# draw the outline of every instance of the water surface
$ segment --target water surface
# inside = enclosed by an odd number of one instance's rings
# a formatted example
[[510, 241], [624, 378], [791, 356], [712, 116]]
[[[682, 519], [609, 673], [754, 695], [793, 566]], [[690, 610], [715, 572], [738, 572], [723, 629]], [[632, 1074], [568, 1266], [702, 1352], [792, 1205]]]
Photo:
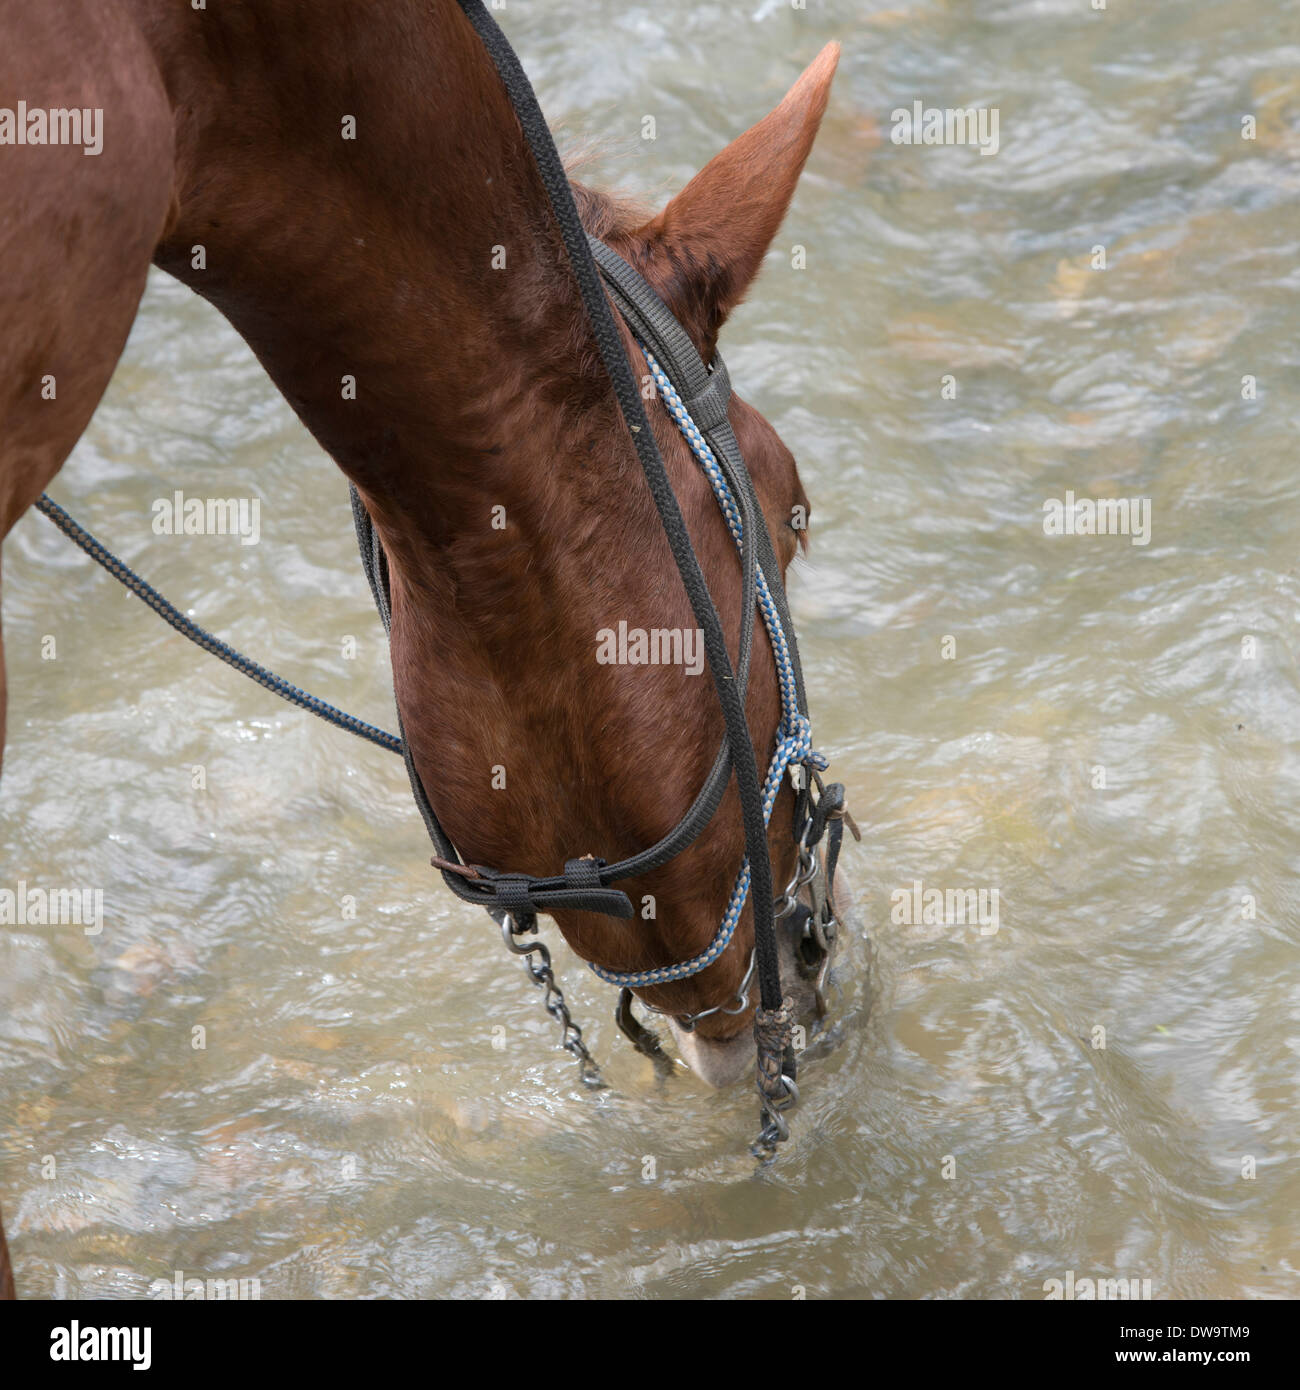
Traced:
[[[486, 920], [436, 882], [400, 763], [280, 703], [175, 637], [32, 513], [5, 546], [4, 620], [11, 684], [0, 880], [104, 886], [105, 930], [0, 928], [0, 1189], [25, 1294], [136, 1297], [175, 1273], [260, 1278], [263, 1296], [1040, 1297], [1052, 1277], [1149, 1277], [1156, 1297], [1297, 1295], [1300, 711], [1295, 650], [1300, 522], [1300, 17], [1292, 0], [1090, 8], [1082, 0], [822, 6], [591, 3], [582, 14], [514, 3], [504, 18], [548, 111], [568, 138], [603, 138], [585, 177], [662, 198], [773, 103], [827, 39], [846, 45], [831, 108], [792, 213], [756, 291], [723, 336], [733, 378], [794, 447], [813, 506], [813, 551], [791, 584], [817, 727], [865, 835], [851, 856], [867, 931], [839, 972], [835, 1037], [807, 1062], [794, 1139], [761, 1175], [744, 1153], [755, 1109], [746, 1088], [718, 1096], [685, 1076], [663, 1089], [612, 1026], [610, 993], [560, 946], [561, 980], [612, 1085], [597, 1098], [583, 1091], [531, 989]], [[392, 722], [385, 645], [353, 552], [344, 484], [227, 324], [184, 288], [155, 276], [113, 386], [53, 493], [201, 622], [308, 688], [384, 725]], [[154, 537], [149, 507], [179, 484], [192, 495], [263, 497], [261, 543]], [[914, 103], [1000, 110], [999, 152], [892, 144], [890, 112]], [[1043, 502], [1075, 498], [1149, 498], [1151, 537], [1045, 535]], [[999, 891], [999, 928], [891, 921], [893, 894], [914, 884]]]

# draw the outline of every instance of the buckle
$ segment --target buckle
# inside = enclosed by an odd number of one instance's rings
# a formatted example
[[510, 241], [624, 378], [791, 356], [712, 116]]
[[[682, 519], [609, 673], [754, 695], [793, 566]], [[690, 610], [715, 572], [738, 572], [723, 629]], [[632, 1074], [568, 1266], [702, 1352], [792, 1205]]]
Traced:
[[636, 915], [630, 899], [621, 891], [601, 884], [598, 876], [605, 862], [591, 857], [567, 862], [564, 877], [539, 878], [516, 872], [504, 872], [478, 865], [454, 865], [435, 856], [430, 862], [442, 871], [446, 883], [461, 899], [520, 918], [527, 915], [564, 910], [586, 911], [628, 920]]

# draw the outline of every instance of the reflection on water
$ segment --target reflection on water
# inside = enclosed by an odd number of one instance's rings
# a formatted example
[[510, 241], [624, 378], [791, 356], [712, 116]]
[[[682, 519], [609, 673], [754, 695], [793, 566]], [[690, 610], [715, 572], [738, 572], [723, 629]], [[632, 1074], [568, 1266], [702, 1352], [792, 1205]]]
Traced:
[[[840, 972], [835, 1042], [810, 1062], [793, 1143], [759, 1176], [743, 1152], [755, 1108], [744, 1089], [718, 1097], [684, 1076], [663, 1087], [615, 1033], [608, 992], [561, 950], [562, 983], [613, 1086], [588, 1095], [491, 924], [435, 886], [399, 762], [295, 712], [183, 645], [32, 514], [5, 546], [5, 626], [13, 690], [0, 841], [4, 880], [103, 886], [106, 930], [0, 930], [0, 1187], [25, 1293], [142, 1296], [155, 1278], [259, 1276], [264, 1296], [920, 1296], [1042, 1297], [1045, 1279], [1151, 1278], [1156, 1297], [1297, 1294], [1297, 939], [1300, 710], [1296, 668], [1300, 291], [1300, 38], [1288, 0], [1262, 0], [1246, 25], [1209, 0], [1143, 9], [1028, 3], [862, 5], [849, 17], [776, 5], [655, 7], [604, 2], [580, 31], [532, 6], [509, 22], [543, 100], [570, 132], [608, 133], [596, 172], [640, 192], [666, 192], [770, 104], [827, 38], [846, 43], [832, 108], [794, 210], [758, 290], [725, 335], [733, 376], [795, 448], [814, 507], [814, 546], [793, 593], [817, 722], [865, 835], [850, 859], [875, 957], [861, 941]], [[109, 395], [54, 491], [200, 621], [325, 696], [384, 724], [391, 708], [383, 642], [351, 547], [344, 486], [227, 325], [185, 290], [157, 277]], [[153, 536], [149, 507], [178, 483], [190, 494], [263, 498], [258, 546]], [[914, 103], [1000, 109], [999, 152], [893, 144], [890, 113]], [[1151, 536], [1044, 534], [1044, 502], [1149, 498]], [[997, 932], [924, 911], [925, 889], [999, 891]], [[656, 113], [658, 140], [639, 140], [643, 113]]]

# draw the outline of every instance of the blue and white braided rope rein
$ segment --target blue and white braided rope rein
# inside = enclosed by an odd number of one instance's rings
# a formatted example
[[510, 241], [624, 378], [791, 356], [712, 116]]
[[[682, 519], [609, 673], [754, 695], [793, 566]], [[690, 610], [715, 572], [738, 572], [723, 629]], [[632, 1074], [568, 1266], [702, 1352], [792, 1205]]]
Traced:
[[[777, 733], [777, 743], [763, 788], [764, 823], [768, 825], [785, 771], [791, 764], [806, 764], [821, 769], [827, 766], [826, 758], [812, 750], [810, 719], [799, 710], [797, 688], [789, 647], [762, 568], [756, 567], [757, 600], [775, 658], [781, 690], [782, 717]], [[616, 972], [588, 963], [598, 977], [613, 985], [630, 988], [668, 983], [693, 976], [714, 963], [728, 947], [738, 924], [750, 887], [750, 865], [745, 857], [718, 932], [705, 950], [685, 962], [640, 972]], [[714, 455], [661, 366], [644, 344], [640, 344], [657, 389], [672, 417], [705, 472], [738, 549], [743, 548], [743, 527], [735, 498]]]

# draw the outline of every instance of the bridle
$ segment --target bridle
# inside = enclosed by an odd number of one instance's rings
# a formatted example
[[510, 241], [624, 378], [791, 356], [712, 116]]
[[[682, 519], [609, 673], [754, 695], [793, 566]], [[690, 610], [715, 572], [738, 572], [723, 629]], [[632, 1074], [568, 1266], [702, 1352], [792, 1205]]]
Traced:
[[[733, 940], [747, 898], [752, 904], [754, 945], [746, 975], [734, 998], [696, 1013], [672, 1015], [686, 1032], [711, 1015], [747, 1011], [754, 976], [760, 991], [754, 1019], [761, 1121], [758, 1150], [769, 1153], [789, 1132], [782, 1112], [797, 1100], [793, 1005], [782, 996], [776, 924], [791, 920], [798, 929], [796, 964], [813, 985], [819, 1016], [825, 1011], [825, 986], [838, 929], [831, 890], [845, 822], [857, 833], [844, 808], [844, 787], [821, 779], [827, 761], [813, 750], [801, 666], [781, 576], [757, 496], [728, 419], [729, 377], [719, 354], [707, 368], [689, 336], [645, 279], [613, 250], [585, 232], [553, 140], [519, 61], [480, 0], [458, 0], [496, 66], [527, 140], [559, 228], [605, 370], [613, 387], [697, 623], [727, 730], [701, 790], [679, 823], [654, 845], [614, 864], [590, 856], [568, 860], [561, 875], [535, 876], [464, 863], [434, 814], [398, 714], [398, 736], [383, 731], [292, 685], [196, 625], [43, 493], [35, 505], [78, 545], [183, 635], [281, 697], [403, 758], [416, 802], [436, 851], [432, 861], [456, 896], [485, 908], [500, 925], [505, 942], [544, 991], [544, 1006], [562, 1027], [561, 1045], [579, 1060], [584, 1081], [603, 1084], [555, 980], [547, 947], [536, 937], [538, 913], [572, 909], [632, 919], [632, 901], [613, 884], [652, 872], [686, 849], [708, 825], [734, 772], [745, 830], [745, 856], [719, 930], [706, 948], [688, 960], [642, 972], [615, 972], [591, 963], [594, 974], [621, 989], [615, 1018], [640, 1051], [662, 1058], [657, 1041], [632, 1013], [632, 990], [686, 979], [718, 961]], [[708, 480], [739, 551], [744, 595], [738, 658], [733, 672], [723, 630], [656, 444], [610, 305], [612, 301], [639, 345], [658, 392]], [[760, 782], [745, 712], [756, 611], [761, 613], [776, 661], [783, 713], [771, 762]], [[792, 831], [798, 850], [796, 870], [779, 897], [774, 895], [766, 829], [787, 772], [796, 786]], [[392, 629], [388, 558], [354, 486], [352, 510], [364, 570], [386, 632]]]
[[[844, 824], [844, 788], [821, 780], [827, 760], [813, 750], [801, 674], [782, 580], [756, 495], [727, 414], [731, 382], [720, 353], [707, 368], [689, 336], [645, 279], [606, 244], [589, 236], [590, 250], [614, 302], [643, 352], [657, 391], [708, 477], [739, 549], [753, 601], [744, 605], [736, 684], [744, 691], [750, 670], [755, 610], [762, 612], [782, 680], [782, 720], [762, 796], [764, 834], [785, 773], [798, 773], [793, 828], [798, 853], [794, 874], [768, 912], [772, 951], [777, 923], [802, 913], [796, 959], [802, 973], [814, 978], [819, 1017], [825, 1010], [824, 986], [838, 930], [831, 889]], [[614, 884], [664, 864], [694, 841], [715, 811], [732, 768], [729, 744], [724, 741], [704, 785], [687, 813], [654, 847], [613, 864], [591, 857], [569, 860], [562, 876], [538, 877], [463, 862], [436, 816], [402, 731], [403, 753], [413, 793], [437, 853], [432, 860], [455, 895], [484, 907], [501, 926], [507, 948], [524, 956], [531, 976], [546, 989], [546, 1004], [563, 1028], [562, 1044], [579, 1058], [585, 1077], [597, 1083], [599, 1075], [554, 981], [549, 952], [539, 941], [522, 939], [536, 932], [538, 913], [565, 908], [631, 918], [632, 903]], [[685, 961], [644, 971], [617, 972], [589, 962], [592, 973], [621, 990], [615, 1019], [637, 1049], [657, 1060], [664, 1057], [656, 1037], [634, 1018], [632, 990], [686, 979], [719, 961], [733, 939], [754, 876], [745, 860], [719, 929], [705, 949]], [[789, 1134], [781, 1112], [797, 1100], [792, 1011], [783, 998], [774, 1009], [764, 1001], [756, 1013], [759, 1088], [764, 1118], [760, 1142], [775, 1143]], [[387, 556], [355, 487], [351, 500], [362, 565], [386, 631], [392, 625]], [[744, 979], [732, 999], [688, 1015], [642, 1005], [672, 1018], [688, 1033], [706, 1016], [745, 1013], [759, 960], [760, 911], [755, 903], [755, 943]], [[806, 887], [815, 902], [809, 909], [798, 900]], [[824, 838], [828, 845], [824, 864], [815, 853]]]
[[[548, 1009], [556, 999], [567, 1046], [590, 1062], [553, 980], [546, 948], [519, 939], [535, 931], [537, 914], [566, 909], [633, 918], [632, 902], [614, 884], [655, 870], [688, 847], [709, 823], [734, 772], [745, 830], [745, 857], [720, 927], [708, 947], [688, 960], [641, 972], [615, 972], [591, 963], [594, 974], [621, 989], [619, 1020], [629, 1034], [630, 990], [682, 980], [717, 962], [733, 938], [747, 898], [752, 898], [755, 946], [747, 978], [757, 973], [760, 1001], [756, 1009], [757, 1083], [763, 1109], [763, 1136], [772, 1144], [788, 1132], [780, 1113], [797, 1099], [793, 1009], [781, 992], [776, 922], [795, 912], [799, 890], [823, 872], [823, 917], [808, 934], [827, 963], [835, 925], [830, 889], [843, 826], [843, 786], [821, 782], [826, 760], [812, 748], [805, 690], [781, 573], [755, 492], [727, 415], [731, 384], [720, 355], [706, 367], [688, 334], [641, 275], [613, 250], [584, 231], [555, 143], [516, 55], [480, 0], [458, 0], [499, 72], [546, 190], [601, 358], [620, 406], [698, 624], [727, 732], [703, 786], [683, 818], [656, 845], [612, 864], [590, 856], [568, 860], [561, 875], [536, 876], [463, 862], [435, 815], [399, 721], [402, 749], [413, 794], [437, 853], [432, 860], [455, 895], [483, 907], [500, 923], [509, 949], [527, 957], [531, 974], [546, 986]], [[744, 601], [737, 667], [732, 669], [720, 619], [698, 563], [610, 308], [611, 299], [642, 349], [657, 390], [708, 478], [740, 555]], [[762, 614], [777, 665], [783, 714], [767, 777], [760, 782], [745, 715], [756, 609]], [[797, 782], [793, 834], [799, 849], [798, 869], [778, 900], [773, 893], [766, 829], [786, 772], [797, 768], [804, 774]], [[386, 630], [392, 626], [387, 559], [362, 501], [352, 488], [353, 513], [364, 570]], [[817, 868], [816, 849], [832, 825], [825, 868]], [[685, 1018], [688, 1027], [733, 1002]], [[748, 985], [734, 1002], [748, 1008]]]

